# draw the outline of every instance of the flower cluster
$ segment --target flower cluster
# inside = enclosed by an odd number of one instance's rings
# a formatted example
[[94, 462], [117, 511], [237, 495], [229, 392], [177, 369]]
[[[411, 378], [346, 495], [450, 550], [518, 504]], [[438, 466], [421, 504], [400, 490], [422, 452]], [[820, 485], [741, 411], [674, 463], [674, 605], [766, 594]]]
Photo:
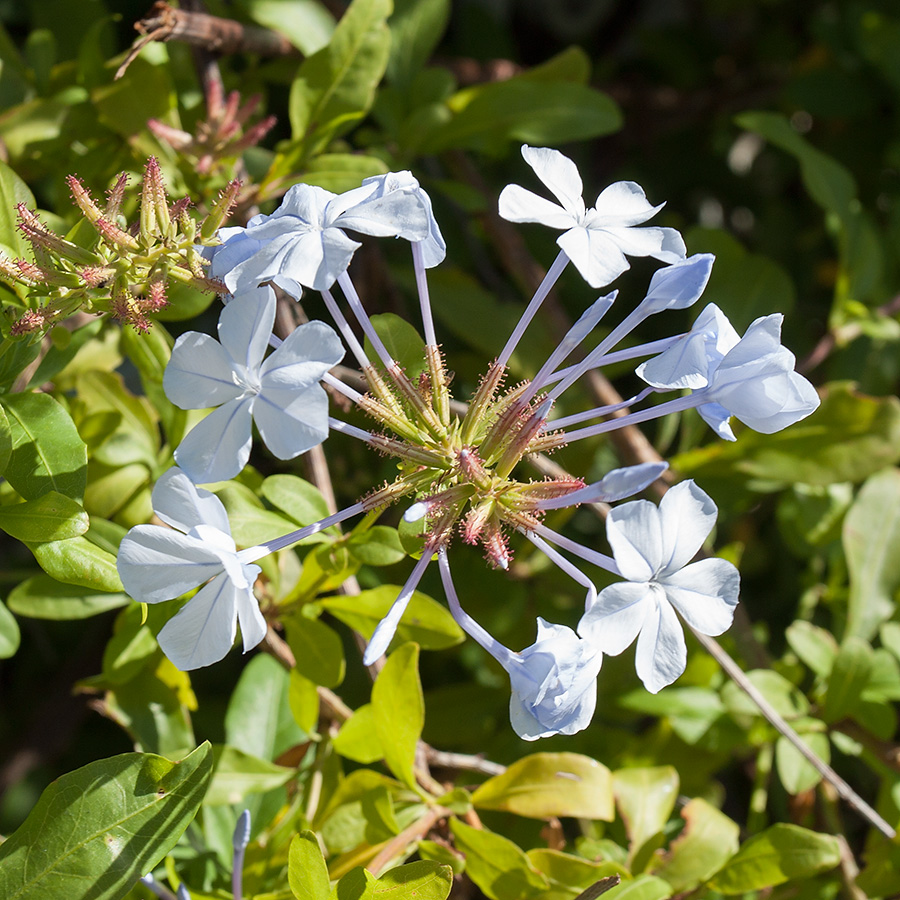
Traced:
[[220, 290], [222, 285], [208, 277], [201, 244], [216, 242], [216, 233], [228, 214], [241, 184], [233, 182], [225, 188], [208, 216], [200, 223], [191, 216], [187, 199], [170, 205], [157, 159], [148, 160], [142, 181], [139, 219], [130, 226], [121, 213], [128, 177], [122, 173], [108, 193], [106, 204], [99, 206], [77, 176], [67, 178], [72, 198], [95, 235], [90, 245], [57, 235], [25, 204], [18, 204], [19, 230], [31, 248], [33, 260], [9, 258], [0, 252], [0, 277], [27, 291], [27, 306], [10, 326], [12, 335], [41, 333], [80, 310], [89, 313], [108, 312], [142, 332], [150, 328], [149, 316], [168, 305], [167, 288], [172, 280], [209, 292]]
[[[809, 415], [818, 405], [817, 393], [793, 368], [794, 358], [780, 343], [780, 316], [759, 318], [740, 339], [717, 307], [707, 307], [688, 334], [615, 349], [644, 319], [667, 310], [687, 308], [701, 298], [714, 260], [708, 253], [688, 257], [681, 236], [670, 228], [638, 227], [658, 212], [635, 183], [623, 182], [605, 188], [592, 209], [585, 209], [578, 170], [558, 151], [525, 147], [522, 155], [560, 202], [560, 207], [514, 184], [500, 195], [501, 213], [514, 221], [539, 221], [563, 230], [559, 254], [500, 354], [459, 416], [451, 411], [448, 372], [435, 336], [425, 270], [443, 260], [445, 247], [428, 197], [409, 173], [390, 173], [339, 196], [306, 184], [291, 187], [279, 209], [242, 227], [221, 230], [222, 244], [210, 252], [210, 272], [230, 290], [219, 324], [219, 341], [193, 332], [178, 339], [163, 385], [171, 401], [184, 408], [219, 407], [191, 431], [175, 453], [179, 466], [156, 484], [154, 510], [171, 528], [139, 525], [123, 541], [118, 564], [126, 589], [134, 598], [154, 603], [206, 584], [159, 634], [164, 651], [183, 669], [206, 665], [228, 653], [239, 621], [245, 649], [261, 641], [265, 625], [253, 598], [254, 561], [353, 516], [403, 502], [407, 521], [422, 520], [423, 553], [369, 643], [363, 660], [369, 664], [385, 652], [423, 574], [436, 558], [451, 612], [464, 630], [502, 664], [511, 679], [511, 725], [525, 740], [582, 730], [592, 717], [603, 654], [618, 654], [635, 641], [637, 674], [652, 693], [674, 681], [686, 667], [686, 649], [680, 618], [702, 635], [719, 635], [729, 627], [739, 595], [739, 574], [721, 558], [693, 561], [715, 525], [717, 508], [700, 487], [688, 480], [669, 490], [658, 506], [645, 500], [624, 501], [660, 478], [666, 463], [617, 468], [592, 485], [576, 477], [525, 480], [518, 471], [525, 456], [693, 407], [720, 436], [731, 439], [730, 417], [767, 434]], [[245, 465], [250, 451], [252, 419], [272, 453], [286, 459], [311, 448], [333, 428], [398, 459], [398, 477], [345, 510], [265, 544], [236, 552], [220, 503], [192, 484], [231, 478]], [[585, 610], [575, 629], [538, 619], [536, 642], [518, 653], [503, 646], [463, 610], [453, 583], [449, 558], [454, 539], [480, 545], [493, 568], [508, 569], [514, 534], [521, 534], [586, 591]], [[586, 310], [530, 381], [506, 386], [507, 363], [542, 302], [570, 261], [594, 288], [607, 285], [628, 267], [627, 256], [650, 256], [661, 260], [645, 298], [614, 324], [590, 352], [565, 365], [616, 303], [617, 291], [601, 297]], [[425, 339], [423, 376], [412, 381], [379, 338], [347, 272], [357, 244], [346, 231], [410, 240]], [[636, 372], [649, 386], [628, 401], [554, 419], [555, 402], [574, 382], [598, 366], [645, 358]], [[344, 355], [339, 336], [321, 321], [302, 326], [282, 342], [272, 334], [275, 302], [270, 283], [299, 299], [302, 289], [317, 290], [366, 379], [367, 393], [361, 394], [328, 372]], [[544, 524], [545, 511], [599, 501], [616, 504], [606, 519], [610, 555], [580, 544]], [[321, 381], [343, 394], [374, 422], [369, 431], [328, 416]], [[373, 363], [332, 292], [334, 284], [379, 359]], [[623, 579], [599, 591], [573, 559]], [[665, 390], [678, 394], [668, 401], [645, 402]]]

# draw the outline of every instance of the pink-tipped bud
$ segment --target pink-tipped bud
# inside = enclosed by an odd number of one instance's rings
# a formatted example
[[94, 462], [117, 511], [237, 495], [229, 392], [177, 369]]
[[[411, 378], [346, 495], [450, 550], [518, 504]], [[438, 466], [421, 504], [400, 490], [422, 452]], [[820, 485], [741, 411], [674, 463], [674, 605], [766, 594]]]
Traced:
[[164, 308], [168, 303], [166, 288], [166, 282], [164, 278], [159, 278], [150, 282], [148, 292], [142, 304], [143, 308], [149, 312], [157, 312]]
[[126, 251], [135, 252], [141, 249], [136, 239], [105, 217], [101, 217], [94, 225], [99, 234], [106, 242]]
[[235, 153], [240, 153], [252, 146], [256, 146], [274, 126], [277, 122], [277, 116], [270, 115], [255, 124], [245, 132], [245, 134], [234, 143], [231, 149]]
[[94, 266], [86, 266], [79, 269], [78, 273], [85, 286], [92, 288], [97, 288], [105, 286], [108, 281], [116, 275], [116, 270], [110, 267]]
[[222, 81], [219, 77], [213, 77], [206, 80], [206, 95], [207, 117], [210, 121], [218, 119], [222, 116], [224, 108], [224, 89]]
[[225, 124], [234, 122], [240, 108], [241, 97], [239, 91], [231, 91], [226, 98], [220, 121]]
[[496, 569], [508, 571], [511, 563], [512, 557], [507, 538], [497, 526], [490, 526], [484, 540], [485, 555], [488, 562]]
[[114, 184], [107, 193], [107, 202], [104, 213], [105, 217], [113, 221], [116, 220], [120, 213], [125, 191], [127, 187], [129, 179], [127, 173], [120, 173]]
[[484, 500], [470, 510], [463, 525], [463, 538], [467, 544], [475, 544], [491, 522], [495, 509], [495, 502], [491, 500]]
[[152, 324], [141, 309], [134, 303], [132, 298], [123, 293], [112, 299], [110, 303], [110, 311], [115, 318], [122, 323], [131, 325], [138, 333], [148, 333]]
[[23, 312], [15, 322], [10, 326], [10, 334], [13, 336], [19, 336], [39, 331], [44, 327], [46, 320], [46, 315], [44, 309], [30, 309]]
[[257, 109], [262, 100], [262, 95], [257, 93], [250, 96], [237, 111], [234, 118], [239, 125], [244, 125]]
[[228, 183], [220, 193], [215, 204], [201, 226], [200, 233], [201, 240], [207, 242], [211, 240], [227, 218], [238, 198], [242, 185], [240, 180], [235, 179]]
[[17, 227], [32, 246], [37, 260], [39, 250], [43, 250], [52, 257], [61, 257], [69, 260], [77, 264], [88, 265], [96, 262], [95, 257], [84, 249], [60, 237], [50, 230], [26, 204], [22, 203], [16, 205], [19, 219]]
[[19, 258], [14, 261], [15, 268], [23, 279], [37, 283], [47, 281], [47, 273], [34, 263], [25, 259]]
[[193, 142], [192, 136], [186, 132], [168, 125], [154, 118], [147, 119], [147, 127], [152, 133], [164, 143], [169, 144], [174, 150], [183, 151], [189, 148]]
[[104, 214], [94, 201], [89, 192], [84, 186], [80, 179], [73, 175], [69, 175], [66, 179], [72, 199], [79, 208], [83, 214], [91, 223], [95, 223]]
[[460, 471], [469, 482], [485, 489], [489, 489], [490, 485], [490, 477], [481, 460], [476, 452], [470, 448], [463, 448], [459, 452], [457, 457]]
[[167, 235], [170, 223], [167, 195], [158, 160], [154, 157], [149, 157], [145, 166], [142, 187], [140, 215], [140, 232], [147, 247], [155, 236], [163, 237]]

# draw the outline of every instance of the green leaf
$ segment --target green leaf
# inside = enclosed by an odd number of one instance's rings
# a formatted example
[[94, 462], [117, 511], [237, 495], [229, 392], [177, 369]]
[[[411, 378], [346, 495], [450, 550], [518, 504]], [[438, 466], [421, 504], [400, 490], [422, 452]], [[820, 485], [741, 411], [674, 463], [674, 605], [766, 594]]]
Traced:
[[789, 313], [794, 308], [796, 293], [793, 282], [785, 270], [770, 258], [749, 252], [729, 233], [722, 230], [694, 228], [685, 234], [685, 240], [693, 253], [710, 252], [715, 254], [716, 260], [709, 282], [704, 291], [704, 302], [718, 305], [740, 333], [754, 320], [777, 310], [782, 313]]
[[683, 892], [691, 890], [717, 872], [738, 849], [740, 829], [738, 824], [701, 798], [693, 798], [679, 811], [686, 825], [664, 855], [661, 862], [652, 867], [652, 872], [667, 881], [674, 892]]
[[[796, 719], [807, 714], [809, 707], [807, 699], [781, 674], [772, 670], [750, 670], [746, 673], [749, 680], [782, 717], [788, 720]], [[729, 682], [722, 688], [722, 698], [727, 709], [733, 717], [760, 717], [761, 713], [755, 703], [733, 682]]]
[[[425, 343], [414, 327], [405, 320], [392, 313], [385, 313], [371, 316], [370, 319], [378, 335], [391, 355], [400, 365], [411, 380], [416, 381], [421, 373], [428, 367], [425, 357]], [[365, 349], [368, 356], [373, 359], [378, 358], [370, 342], [366, 338]]]
[[85, 445], [67, 411], [50, 395], [42, 393], [20, 393], [5, 396], [0, 399], [8, 420], [12, 442], [12, 450], [4, 475], [12, 487], [27, 500], [36, 500], [50, 490], [81, 501], [86, 483], [87, 457]]
[[64, 347], [59, 347], [52, 345], [42, 360], [29, 381], [29, 385], [37, 387], [52, 379], [65, 368], [87, 341], [97, 336], [105, 322], [102, 318], [98, 318], [74, 331]]
[[64, 584], [76, 585], [100, 592], [121, 592], [123, 588], [117, 572], [115, 556], [92, 543], [87, 537], [80, 536], [71, 539], [41, 543], [27, 543], [43, 571]]
[[424, 701], [418, 673], [419, 646], [414, 643], [406, 643], [391, 654], [377, 677], [372, 689], [372, 703], [376, 734], [384, 752], [385, 763], [396, 776], [410, 787], [415, 788], [414, 757], [424, 722]]
[[831, 670], [838, 652], [838, 646], [837, 642], [829, 631], [802, 620], [797, 620], [786, 629], [786, 637], [789, 645], [801, 660], [807, 666], [817, 675], [821, 677], [827, 677]]
[[458, 850], [465, 854], [467, 872], [478, 887], [492, 900], [524, 900], [528, 898], [541, 896], [550, 886], [546, 877], [534, 867], [526, 854], [515, 844], [506, 838], [485, 829], [476, 829], [453, 817], [448, 821]]
[[[794, 795], [810, 790], [820, 782], [822, 777], [818, 772], [785, 737], [780, 736], [775, 745], [775, 762], [778, 776], [787, 792]], [[800, 734], [801, 740], [825, 763], [830, 764], [830, 744], [827, 734], [803, 730]]]
[[330, 884], [328, 872], [316, 835], [311, 831], [302, 831], [293, 837], [290, 845], [288, 859], [288, 880], [291, 891], [297, 900], [322, 900], [330, 895]]
[[229, 701], [225, 717], [225, 736], [227, 745], [272, 762], [282, 753], [305, 740], [307, 736], [296, 724], [290, 712], [288, 698], [290, 681], [288, 672], [268, 654], [260, 654], [251, 659], [243, 671]]
[[262, 483], [260, 490], [262, 496], [298, 524], [304, 526], [311, 524], [329, 515], [329, 509], [326, 500], [318, 489], [309, 482], [296, 476], [285, 474], [277, 474], [266, 478]]
[[35, 209], [35, 198], [26, 184], [5, 162], [0, 161], [0, 243], [14, 251], [16, 255], [26, 259], [32, 259], [31, 247], [17, 227], [16, 205], [20, 203], [26, 204], [29, 209]]
[[249, 488], [236, 482], [231, 482], [224, 488], [216, 492], [226, 510], [233, 537], [237, 545], [247, 547], [263, 543], [286, 534], [296, 529], [294, 523], [278, 513], [265, 509], [261, 502]]
[[551, 816], [565, 816], [610, 821], [614, 820], [614, 804], [611, 775], [607, 768], [589, 757], [573, 753], [536, 753], [517, 760], [502, 774], [489, 779], [477, 788], [472, 797], [473, 804], [478, 808], [502, 810], [535, 818], [547, 818]]
[[205, 805], [240, 804], [248, 794], [262, 793], [283, 785], [297, 774], [294, 769], [277, 765], [227, 745], [215, 747], [215, 760], [214, 773], [206, 795], [203, 801]]
[[[145, 47], [141, 54], [133, 60], [121, 78], [113, 80], [110, 73], [105, 81], [91, 90], [91, 99], [96, 109], [100, 122], [117, 134], [130, 139], [146, 129], [147, 118], [167, 119], [167, 113], [175, 107], [175, 94], [167, 66], [168, 54], [164, 48]], [[108, 68], [114, 69], [118, 63], [107, 63]]]
[[315, 0], [291, 0], [290, 4], [281, 0], [240, 0], [239, 4], [256, 23], [281, 33], [306, 56], [313, 54], [327, 44], [335, 28], [334, 18], [323, 5]]
[[338, 24], [328, 44], [302, 63], [292, 84], [289, 101], [289, 110], [293, 139], [302, 143], [306, 157], [320, 152], [335, 137], [348, 130], [364, 116], [371, 106], [388, 61], [391, 40], [386, 21], [392, 10], [391, 0], [353, 0]]
[[6, 659], [12, 657], [16, 652], [20, 643], [20, 632], [17, 621], [4, 604], [0, 600], [0, 659]]
[[287, 621], [287, 640], [296, 661], [295, 667], [300, 674], [317, 684], [330, 688], [338, 687], [343, 680], [345, 672], [345, 660], [341, 638], [334, 630], [321, 621], [301, 616], [295, 616]]
[[[442, 649], [461, 643], [465, 636], [447, 609], [425, 594], [415, 591], [397, 630], [395, 643], [412, 640], [429, 650]], [[402, 588], [397, 585], [382, 585], [377, 588], [365, 591], [356, 596], [334, 596], [317, 601], [325, 610], [368, 639], [381, 619], [385, 616]]]
[[815, 874], [836, 867], [840, 862], [840, 849], [837, 839], [831, 835], [821, 834], [791, 824], [776, 824], [749, 839], [711, 881], [711, 888], [725, 894], [735, 894], [767, 888], [795, 878], [807, 878]]
[[542, 896], [543, 900], [572, 900], [604, 878], [617, 875], [627, 875], [627, 870], [613, 861], [593, 862], [555, 850], [539, 848], [527, 851], [527, 856], [534, 866], [546, 876], [550, 883], [550, 891]]
[[426, 153], [435, 153], [453, 149], [468, 149], [500, 155], [510, 142], [523, 142], [539, 146], [556, 145], [612, 133], [621, 128], [622, 116], [617, 105], [610, 97], [590, 87], [570, 82], [536, 82], [519, 76], [505, 81], [491, 83], [463, 90], [451, 97], [448, 104], [453, 114], [447, 123], [432, 130], [424, 135], [418, 151]]
[[33, 542], [63, 540], [84, 534], [88, 530], [89, 522], [88, 515], [78, 502], [54, 491], [50, 491], [38, 499], [0, 507], [0, 528], [19, 540]]
[[388, 170], [383, 161], [376, 157], [359, 154], [323, 153], [306, 162], [302, 172], [302, 179], [304, 183], [320, 186], [335, 193], [342, 193], [359, 186], [365, 178], [385, 174]]
[[872, 664], [872, 649], [865, 641], [851, 636], [846, 639], [841, 646], [829, 677], [822, 710], [822, 718], [829, 723], [834, 723], [850, 713], [859, 701], [864, 688], [868, 682]]
[[288, 702], [291, 713], [298, 726], [308, 735], [314, 734], [318, 723], [319, 703], [318, 691], [315, 683], [304, 677], [295, 669], [290, 672]]
[[207, 742], [182, 761], [176, 763], [155, 755], [130, 753], [95, 762], [57, 779], [46, 789], [23, 825], [0, 847], [0, 894], [7, 900], [117, 900], [125, 895], [142, 875], [154, 869], [161, 859], [173, 848], [198, 809], [211, 774], [212, 752]]
[[794, 156], [800, 164], [803, 181], [812, 198], [827, 211], [835, 213], [843, 220], [850, 218], [856, 194], [856, 186], [852, 174], [833, 158], [815, 148], [792, 127], [788, 118], [778, 113], [766, 112], [744, 112], [736, 117], [737, 124], [741, 127], [759, 134], [770, 142]]
[[450, 867], [426, 860], [420, 860], [390, 869], [378, 879], [373, 890], [374, 897], [380, 900], [445, 900], [449, 895], [453, 882], [453, 872]]
[[388, 21], [392, 39], [386, 74], [389, 81], [394, 85], [407, 86], [427, 61], [443, 35], [449, 19], [451, 5], [449, 0], [394, 0], [394, 10]]
[[8, 419], [3, 409], [2, 405], [0, 405], [0, 475], [3, 475], [9, 462], [13, 447], [12, 435]]
[[401, 561], [406, 557], [406, 553], [401, 543], [397, 529], [390, 527], [377, 525], [360, 534], [352, 534], [347, 542], [347, 547], [351, 554], [361, 563], [374, 566], [385, 566], [394, 564]]
[[384, 758], [384, 751], [376, 731], [374, 710], [372, 704], [365, 704], [357, 709], [350, 718], [345, 721], [331, 743], [335, 751], [345, 757], [364, 764], [368, 764]]
[[895, 563], [900, 553], [900, 469], [889, 468], [873, 475], [861, 488], [844, 520], [843, 540], [850, 580], [850, 591], [848, 601], [846, 634], [868, 639], [872, 637], [881, 624], [891, 618], [894, 610], [894, 595], [900, 585], [900, 570]]
[[612, 774], [613, 792], [630, 840], [629, 858], [633, 860], [644, 845], [662, 831], [672, 812], [677, 798], [679, 783], [677, 771], [670, 766], [647, 768], [634, 768], [617, 770]]
[[122, 592], [110, 592], [88, 589], [76, 585], [61, 583], [48, 575], [40, 574], [27, 579], [15, 587], [8, 596], [7, 603], [12, 611], [24, 616], [41, 619], [68, 620], [87, 618], [109, 610], [127, 605], [131, 600]]
[[624, 880], [618, 885], [601, 895], [604, 900], [665, 900], [673, 895], [672, 889], [667, 882], [655, 876], [649, 875], [641, 875], [634, 879]]

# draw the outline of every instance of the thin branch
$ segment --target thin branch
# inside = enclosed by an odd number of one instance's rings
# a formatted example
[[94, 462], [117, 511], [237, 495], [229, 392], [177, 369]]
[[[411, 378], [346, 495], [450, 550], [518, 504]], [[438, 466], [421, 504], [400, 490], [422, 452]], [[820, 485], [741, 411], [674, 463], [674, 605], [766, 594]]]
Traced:
[[427, 747], [427, 757], [430, 764], [435, 767], [453, 770], [461, 770], [477, 772], [491, 776], [503, 775], [507, 767], [477, 755], [464, 754], [437, 750], [431, 747]]
[[450, 810], [437, 806], [430, 809], [420, 818], [415, 821], [389, 840], [381, 850], [366, 867], [371, 873], [377, 876], [384, 867], [396, 857], [403, 853], [410, 844], [424, 837], [437, 823], [441, 819], [451, 815]]
[[796, 732], [779, 714], [752, 683], [740, 667], [714, 639], [694, 631], [695, 636], [707, 652], [716, 659], [722, 669], [755, 704], [765, 719], [784, 737], [793, 745], [796, 749], [857, 813], [865, 818], [884, 835], [893, 840], [897, 832], [829, 766], [825, 763], [807, 746]]
[[203, 13], [174, 8], [164, 0], [157, 0], [147, 14], [133, 26], [141, 35], [132, 47], [114, 78], [119, 78], [147, 44], [153, 41], [179, 41], [220, 54], [252, 53], [262, 56], [300, 56], [299, 51], [283, 36], [271, 30]]

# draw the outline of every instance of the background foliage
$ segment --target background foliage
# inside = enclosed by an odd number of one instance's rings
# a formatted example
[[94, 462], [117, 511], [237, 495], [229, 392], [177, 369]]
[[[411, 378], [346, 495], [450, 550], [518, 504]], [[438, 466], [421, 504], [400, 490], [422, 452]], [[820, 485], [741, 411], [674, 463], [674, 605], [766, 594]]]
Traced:
[[[716, 441], [692, 413], [648, 433], [679, 477], [694, 477], [720, 505], [717, 548], [742, 569], [742, 611], [724, 643], [771, 705], [894, 826], [900, 819], [896, 700], [900, 698], [900, 627], [894, 602], [900, 582], [900, 324], [900, 14], [889, 0], [536, 3], [528, 0], [356, 0], [349, 6], [312, 0], [209, 0], [209, 13], [280, 31], [296, 55], [232, 52], [217, 58], [225, 88], [261, 98], [244, 129], [272, 114], [277, 122], [254, 146], [243, 146], [209, 111], [201, 77], [210, 61], [181, 42], [149, 43], [115, 81], [144, 3], [46, 0], [0, 4], [0, 246], [11, 258], [28, 254], [13, 207], [23, 201], [62, 235], [79, 221], [64, 179], [73, 172], [100, 198], [121, 170], [139, 175], [149, 155], [159, 158], [172, 199], [189, 196], [203, 214], [235, 174], [245, 182], [234, 222], [270, 205], [298, 179], [341, 192], [371, 174], [410, 167], [431, 194], [451, 252], [430, 283], [439, 329], [462, 397], [514, 323], [537, 269], [554, 255], [550, 235], [509, 231], [493, 212], [500, 187], [524, 179], [519, 143], [558, 146], [577, 161], [590, 192], [618, 179], [638, 180], [693, 251], [718, 255], [707, 296], [740, 328], [769, 311], [785, 312], [785, 340], [825, 398], [815, 416], [776, 436], [742, 432], [734, 445]], [[22, 288], [2, 283], [0, 375], [0, 580], [0, 761], [0, 894], [12, 897], [150, 897], [134, 879], [150, 870], [201, 897], [229, 896], [234, 822], [245, 807], [253, 814], [244, 888], [247, 896], [321, 898], [337, 878], [336, 897], [461, 895], [569, 900], [606, 875], [623, 879], [607, 896], [646, 900], [675, 896], [880, 897], [900, 892], [899, 850], [845, 805], [696, 643], [681, 681], [653, 697], [640, 688], [627, 657], [604, 661], [597, 716], [587, 732], [526, 747], [508, 727], [506, 677], [430, 597], [441, 590], [427, 578], [373, 687], [350, 629], [368, 637], [410, 569], [396, 520], [323, 535], [263, 563], [268, 611], [286, 627], [280, 654], [233, 655], [213, 669], [181, 674], [160, 653], [154, 635], [174, 610], [142, 610], [122, 593], [113, 558], [125, 529], [150, 518], [149, 491], [192, 421], [164, 398], [160, 378], [175, 335], [215, 322], [214, 295], [178, 287], [149, 335], [80, 312], [40, 341], [10, 337], [11, 324], [30, 301]], [[461, 554], [454, 575], [470, 610], [508, 646], [529, 645], [534, 615], [574, 622], [579, 601], [564, 578], [521, 547], [510, 577], [489, 573], [477, 553]], [[220, 489], [238, 545], [254, 544], [325, 514], [328, 486], [303, 460], [285, 465], [259, 451], [239, 479]], [[366, 245], [354, 264], [371, 309], [406, 317], [414, 311], [411, 272], [395, 248]], [[339, 505], [351, 502], [387, 475], [385, 467], [335, 434], [325, 446]], [[514, 374], [533, 374], [542, 349], [593, 297], [574, 279], [563, 279], [556, 302], [513, 359]], [[568, 469], [601, 475], [623, 448], [579, 444], [557, 455]], [[602, 523], [582, 509], [563, 524], [583, 542], [602, 543]], [[86, 894], [56, 863], [63, 858], [96, 873]], [[438, 751], [483, 755], [500, 767], [433, 753], [427, 775], [420, 737]], [[642, 291], [651, 268], [637, 264], [621, 283], [624, 293]], [[28, 862], [39, 845], [47, 865]]]

